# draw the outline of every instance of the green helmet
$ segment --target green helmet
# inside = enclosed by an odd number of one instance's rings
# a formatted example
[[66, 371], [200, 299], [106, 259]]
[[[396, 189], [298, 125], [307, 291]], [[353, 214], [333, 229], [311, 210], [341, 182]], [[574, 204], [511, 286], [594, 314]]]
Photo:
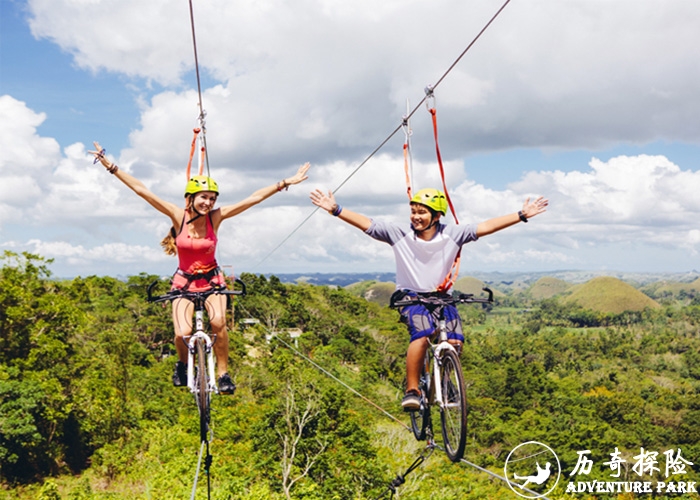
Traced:
[[425, 188], [427, 189], [422, 189], [415, 193], [410, 202], [420, 204], [426, 206], [436, 212], [442, 213], [442, 215], [446, 215], [448, 205], [445, 194], [437, 189], [431, 188]]
[[218, 185], [215, 180], [207, 176], [199, 175], [192, 177], [188, 182], [185, 191], [185, 196], [192, 195], [201, 192], [206, 191], [210, 191], [219, 194], [219, 190]]

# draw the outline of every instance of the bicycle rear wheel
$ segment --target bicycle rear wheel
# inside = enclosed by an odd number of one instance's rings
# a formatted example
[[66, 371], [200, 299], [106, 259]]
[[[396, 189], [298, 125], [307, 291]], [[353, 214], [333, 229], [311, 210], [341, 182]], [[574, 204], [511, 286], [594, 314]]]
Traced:
[[443, 351], [440, 369], [443, 404], [441, 410], [442, 434], [446, 452], [451, 461], [456, 462], [463, 458], [466, 440], [467, 412], [467, 405], [464, 380], [458, 356], [454, 351]]
[[421, 402], [419, 410], [409, 412], [411, 423], [411, 427], [415, 437], [418, 440], [425, 440], [427, 429], [431, 427], [430, 408], [430, 374], [428, 370], [429, 364], [429, 358], [427, 354], [424, 362], [419, 381], [419, 389], [421, 394], [420, 398]]
[[195, 383], [195, 395], [200, 417], [200, 441], [208, 441], [208, 435], [210, 419], [210, 394], [208, 390], [207, 370], [206, 355], [206, 343], [204, 339], [198, 338], [195, 345], [197, 361], [197, 371]]

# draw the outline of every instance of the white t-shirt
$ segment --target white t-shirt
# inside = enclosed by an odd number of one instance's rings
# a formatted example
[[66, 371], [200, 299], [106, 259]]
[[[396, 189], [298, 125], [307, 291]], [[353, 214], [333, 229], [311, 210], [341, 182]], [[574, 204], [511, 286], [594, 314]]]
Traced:
[[435, 236], [429, 241], [425, 241], [417, 237], [412, 228], [407, 229], [391, 223], [372, 220], [371, 224], [366, 233], [373, 238], [390, 244], [395, 254], [396, 266], [396, 280], [397, 288], [419, 292], [428, 292], [435, 291], [449, 273], [459, 250], [464, 244], [478, 239], [476, 232], [477, 226], [472, 224], [466, 225], [447, 226], [443, 224], [438, 224]]

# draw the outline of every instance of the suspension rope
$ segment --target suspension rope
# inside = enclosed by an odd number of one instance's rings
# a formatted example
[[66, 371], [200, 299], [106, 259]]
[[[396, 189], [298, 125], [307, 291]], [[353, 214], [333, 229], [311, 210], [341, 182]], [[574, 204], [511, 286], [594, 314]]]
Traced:
[[389, 418], [396, 422], [407, 430], [411, 430], [406, 424], [396, 417], [347, 384], [296, 349], [283, 340], [276, 334], [272, 337], [299, 356], [311, 364], [317, 369], [337, 382], [369, 404]]
[[391, 499], [397, 492], [398, 487], [405, 483], [405, 477], [412, 472], [430, 457], [435, 447], [434, 443], [430, 442], [424, 449], [419, 456], [408, 468], [404, 473], [396, 476], [390, 483], [387, 488], [376, 500], [381, 500], [388, 494]]
[[[373, 156], [401, 130], [403, 126], [403, 122], [411, 118], [416, 112], [426, 101], [428, 97], [426, 94], [419, 102], [393, 131], [360, 163], [332, 192], [334, 194], [338, 192]], [[506, 0], [505, 2], [485, 25], [472, 41], [468, 45], [443, 74], [431, 88], [433, 89], [437, 88], [493, 22], [501, 13], [510, 2], [512, 0]], [[287, 241], [317, 212], [317, 207], [301, 222], [276, 246], [264, 257], [253, 266], [254, 269], [263, 263]]]
[[200, 448], [196, 471], [190, 500], [195, 500], [197, 484], [198, 484], [199, 473], [201, 469], [202, 458], [206, 448], [205, 465], [205, 471], [207, 475], [207, 498], [211, 499], [210, 469], [212, 462], [212, 457], [209, 452], [209, 442], [206, 440], [202, 440]]
[[[412, 131], [410, 127], [410, 123], [408, 118], [404, 117], [402, 124], [402, 127], [404, 131], [404, 143], [403, 150], [404, 164], [405, 180], [406, 182], [408, 199], [411, 200], [413, 195], [412, 192], [413, 187], [412, 185], [412, 181], [414, 177], [413, 172], [413, 165], [412, 152], [410, 138], [412, 134]], [[407, 113], [409, 109], [409, 104], [407, 99]]]
[[[507, 478], [487, 469], [473, 463], [461, 457], [460, 462], [461, 462], [489, 475], [505, 483], [516, 487], [521, 489], [521, 490], [529, 493], [535, 495], [535, 496], [531, 498], [541, 498], [545, 500], [550, 500], [549, 498], [540, 494], [529, 489], [512, 482]], [[442, 451], [446, 451], [443, 447], [439, 445], [435, 446]]]
[[436, 154], [444, 193], [450, 210], [457, 225], [459, 224], [456, 213], [447, 188], [443, 164], [439, 146], [438, 135], [436, 108], [434, 93], [434, 87], [429, 86], [425, 88], [426, 98], [426, 106], [432, 118], [433, 130], [434, 134]]
[[[208, 151], [206, 144], [206, 129], [205, 122], [206, 112], [203, 108], [202, 92], [198, 58], [197, 45], [195, 30], [194, 14], [193, 9], [193, 4], [192, 0], [189, 0], [189, 8], [194, 55], [194, 59], [198, 93], [198, 104], [200, 113], [198, 117], [199, 125], [202, 134], [200, 140], [202, 143], [202, 156], [206, 161], [207, 175], [209, 178], [210, 174]], [[202, 161], [200, 158], [200, 176], [202, 173], [203, 168]], [[188, 175], [189, 173], [189, 165], [188, 167]]]

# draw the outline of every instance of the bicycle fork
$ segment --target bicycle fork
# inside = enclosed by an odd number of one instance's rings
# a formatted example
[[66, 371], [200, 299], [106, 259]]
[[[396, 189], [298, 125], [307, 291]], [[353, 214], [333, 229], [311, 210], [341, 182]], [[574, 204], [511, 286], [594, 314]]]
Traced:
[[197, 339], [203, 339], [205, 346], [206, 364], [208, 375], [208, 390], [218, 394], [218, 388], [216, 384], [214, 358], [212, 350], [214, 342], [211, 337], [204, 332], [203, 311], [195, 311], [195, 333], [191, 335], [187, 343], [188, 351], [187, 376], [187, 383], [188, 387], [192, 393], [196, 393], [198, 389], [195, 382], [195, 370], [194, 366], [195, 362], [194, 358]]
[[440, 368], [442, 364], [442, 351], [446, 350], [450, 350], [456, 353], [458, 352], [449, 342], [447, 338], [446, 327], [446, 323], [444, 319], [439, 319], [439, 343], [435, 348], [433, 358], [434, 400], [438, 405], [442, 412], [449, 403], [450, 402], [445, 402], [442, 391], [443, 387]]

